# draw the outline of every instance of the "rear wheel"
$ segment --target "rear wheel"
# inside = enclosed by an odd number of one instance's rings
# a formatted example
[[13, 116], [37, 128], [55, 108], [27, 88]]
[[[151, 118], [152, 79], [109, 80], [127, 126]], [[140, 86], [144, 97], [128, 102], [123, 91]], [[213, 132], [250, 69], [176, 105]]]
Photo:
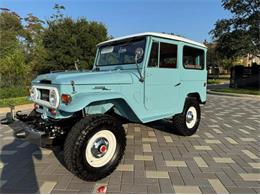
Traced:
[[183, 112], [180, 114], [175, 115], [173, 118], [173, 124], [176, 129], [181, 135], [188, 136], [193, 135], [197, 130], [199, 125], [201, 112], [200, 113], [200, 108], [198, 100], [195, 98], [187, 98], [185, 103]]
[[118, 123], [116, 119], [110, 116], [106, 115], [93, 115], [85, 118], [76, 123], [68, 134], [64, 146], [64, 152], [65, 162], [68, 169], [81, 179], [89, 181], [95, 181], [102, 178], [106, 177], [108, 175], [116, 168], [123, 156], [126, 144], [126, 137], [125, 132], [122, 126]]

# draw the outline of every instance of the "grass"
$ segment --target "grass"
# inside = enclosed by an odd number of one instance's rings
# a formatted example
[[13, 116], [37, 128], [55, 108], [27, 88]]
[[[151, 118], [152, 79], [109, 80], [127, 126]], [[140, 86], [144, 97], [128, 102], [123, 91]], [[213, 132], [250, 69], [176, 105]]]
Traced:
[[17, 97], [13, 98], [4, 98], [2, 99], [1, 97], [0, 102], [0, 107], [8, 107], [10, 104], [15, 105], [20, 105], [32, 103], [33, 102], [29, 101], [27, 97]]
[[208, 79], [207, 83], [210, 84], [215, 84], [228, 83], [229, 81], [229, 79]]
[[28, 87], [23, 86], [19, 87], [15, 87], [15, 86], [13, 87], [1, 87], [0, 90], [0, 107], [7, 107], [11, 104], [12, 105], [20, 105], [25, 104], [32, 103], [32, 102], [28, 100], [27, 95], [28, 97], [29, 93]]
[[24, 97], [29, 95], [29, 91], [28, 87], [22, 86], [24, 87], [1, 87], [0, 90], [0, 99], [12, 98], [17, 97]]
[[240, 88], [226, 88], [224, 89], [212, 89], [212, 91], [221, 92], [228, 93], [243, 94], [256, 95], [260, 95], [260, 89], [254, 88], [244, 88], [246, 89], [242, 88], [244, 89]]

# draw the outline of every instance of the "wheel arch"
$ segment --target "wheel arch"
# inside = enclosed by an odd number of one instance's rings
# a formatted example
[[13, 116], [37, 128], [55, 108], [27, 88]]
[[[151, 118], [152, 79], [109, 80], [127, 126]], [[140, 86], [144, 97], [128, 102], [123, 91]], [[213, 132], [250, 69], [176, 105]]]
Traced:
[[73, 113], [83, 111], [87, 114], [103, 114], [113, 108], [117, 114], [121, 115], [123, 117], [135, 122], [140, 122], [139, 116], [137, 116], [135, 111], [132, 106], [128, 103], [127, 98], [125, 98], [122, 94], [115, 92], [98, 92], [94, 93], [80, 93], [76, 94], [72, 97], [72, 101], [71, 104], [65, 105], [64, 104], [60, 105], [59, 109], [67, 113]]
[[140, 121], [138, 117], [133, 110], [123, 98], [114, 98], [112, 99], [96, 101], [92, 102], [85, 107], [84, 109], [87, 115], [88, 114], [104, 114], [112, 110], [117, 114], [131, 121], [141, 122]]
[[199, 102], [201, 104], [205, 103], [203, 102], [202, 101], [200, 95], [198, 92], [195, 92], [187, 94], [187, 98], [196, 98]]

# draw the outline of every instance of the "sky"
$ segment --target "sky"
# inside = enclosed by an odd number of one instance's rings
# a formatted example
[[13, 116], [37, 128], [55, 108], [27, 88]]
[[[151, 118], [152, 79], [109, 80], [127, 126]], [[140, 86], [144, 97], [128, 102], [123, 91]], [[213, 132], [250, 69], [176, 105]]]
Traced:
[[108, 28], [108, 33], [114, 37], [118, 37], [135, 33], [146, 32], [161, 32], [172, 33], [201, 42], [205, 40], [210, 41], [211, 39], [209, 32], [213, 28], [216, 21], [223, 18], [230, 18], [232, 15], [221, 7], [221, 0], [52, 0], [0, 0], [0, 7], [8, 8], [17, 13], [22, 17], [25, 17], [29, 12], [41, 19], [48, 19], [54, 13], [53, 8], [55, 3], [61, 4], [66, 8], [64, 12], [65, 16], [70, 16], [75, 19], [80, 17], [84, 17], [90, 20], [101, 22]]

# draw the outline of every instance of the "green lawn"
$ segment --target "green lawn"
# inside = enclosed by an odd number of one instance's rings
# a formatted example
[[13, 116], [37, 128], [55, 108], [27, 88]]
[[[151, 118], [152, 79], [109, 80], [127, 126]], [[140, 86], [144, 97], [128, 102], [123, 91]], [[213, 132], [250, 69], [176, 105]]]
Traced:
[[0, 102], [0, 107], [8, 107], [10, 104], [15, 105], [19, 105], [32, 103], [33, 102], [29, 101], [27, 97], [17, 97], [13, 98], [4, 98], [2, 99], [1, 97]]
[[29, 94], [29, 92], [28, 87], [1, 87], [0, 90], [0, 107], [7, 107], [11, 104], [12, 105], [20, 105], [25, 104], [32, 103], [32, 102], [28, 100], [26, 96], [30, 95]]
[[243, 94], [256, 95], [260, 95], [260, 89], [250, 88], [242, 89], [238, 88], [240, 89], [232, 88], [227, 88], [223, 89], [212, 89], [212, 91], [221, 92], [228, 93]]
[[227, 83], [230, 81], [227, 79], [208, 79], [207, 83], [210, 84], [216, 84]]

